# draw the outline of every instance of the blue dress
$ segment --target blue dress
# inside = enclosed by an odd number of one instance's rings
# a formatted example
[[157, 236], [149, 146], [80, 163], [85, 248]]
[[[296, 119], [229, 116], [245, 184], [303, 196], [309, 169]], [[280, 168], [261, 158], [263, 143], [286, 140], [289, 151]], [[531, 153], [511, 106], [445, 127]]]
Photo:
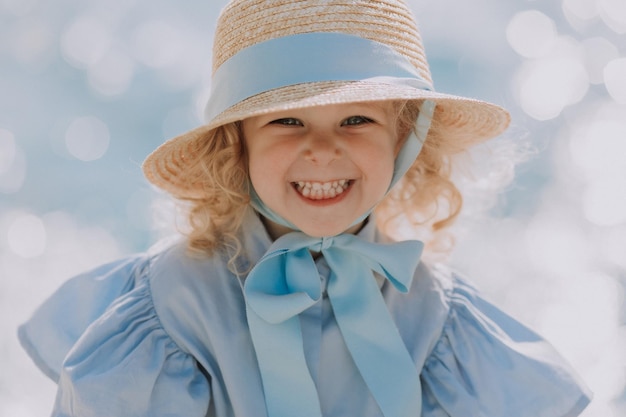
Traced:
[[[19, 328], [20, 341], [40, 368], [59, 385], [53, 417], [177, 416], [266, 417], [262, 384], [247, 323], [242, 288], [246, 274], [238, 277], [228, 270], [224, 257], [190, 258], [182, 240], [161, 248], [107, 264], [69, 280], [36, 311], [31, 319]], [[420, 264], [408, 294], [401, 294], [386, 282], [379, 282], [386, 303], [419, 373], [422, 384], [422, 410], [415, 410], [414, 417], [571, 417], [579, 415], [592, 398], [587, 388], [548, 342], [486, 301], [471, 284], [445, 267]], [[300, 315], [305, 357], [316, 386], [323, 416], [378, 417], [382, 415], [352, 360], [339, 331], [328, 298], [324, 297]], [[256, 214], [248, 213], [244, 245], [251, 263], [259, 259], [272, 243]], [[377, 242], [386, 241], [371, 222], [359, 233], [362, 238]], [[316, 261], [323, 289], [330, 272], [322, 257]]]

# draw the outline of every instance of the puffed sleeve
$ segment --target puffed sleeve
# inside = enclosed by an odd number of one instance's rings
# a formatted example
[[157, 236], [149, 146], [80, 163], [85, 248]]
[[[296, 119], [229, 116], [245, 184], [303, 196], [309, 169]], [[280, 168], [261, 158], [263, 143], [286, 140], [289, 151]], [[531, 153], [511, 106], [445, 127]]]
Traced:
[[[160, 417], [171, 416], [204, 417], [208, 409], [210, 398], [209, 380], [193, 357], [182, 350], [163, 328], [153, 306], [146, 262], [134, 260], [112, 264], [75, 278], [61, 288], [42, 308], [52, 318], [47, 324], [56, 331], [48, 331], [48, 339], [38, 336], [33, 343], [34, 330], [44, 327], [44, 316], [41, 311], [36, 312], [33, 319], [20, 330], [22, 341], [32, 353], [45, 352], [46, 340], [61, 337], [62, 343], [56, 342], [55, 348], [73, 342], [60, 366], [53, 362], [61, 353], [51, 356], [42, 363], [43, 354], [39, 353], [34, 359], [45, 366], [59, 384], [52, 417], [140, 417]], [[109, 304], [100, 308], [87, 308], [87, 316], [94, 315], [99, 310], [99, 315], [86, 324], [84, 318], [77, 324], [71, 312], [72, 298], [81, 299], [80, 304], [85, 304], [85, 296], [95, 303], [102, 305], [96, 287]], [[59, 308], [68, 315], [69, 329], [63, 321]], [[72, 335], [83, 327], [82, 331], [75, 339]], [[80, 315], [81, 311], [75, 311], [74, 315]], [[81, 289], [90, 289], [82, 294]]]
[[144, 276], [148, 261], [146, 257], [139, 255], [117, 260], [100, 266], [69, 279], [41, 305], [27, 321], [18, 328], [19, 339], [23, 347], [39, 368], [54, 381], [58, 381], [62, 363], [68, 352], [91, 323], [99, 317], [115, 299], [132, 290], [139, 279]]
[[441, 336], [428, 358], [422, 371], [423, 391], [423, 417], [571, 417], [578, 416], [590, 401], [591, 394], [576, 374], [548, 342], [483, 299], [472, 286], [457, 277], [449, 296], [450, 311]]

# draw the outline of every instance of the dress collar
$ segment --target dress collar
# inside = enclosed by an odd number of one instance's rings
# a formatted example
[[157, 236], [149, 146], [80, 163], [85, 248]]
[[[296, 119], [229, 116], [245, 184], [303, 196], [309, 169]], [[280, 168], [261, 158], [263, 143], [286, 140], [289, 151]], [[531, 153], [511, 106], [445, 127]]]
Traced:
[[[253, 266], [260, 260], [267, 251], [273, 242], [261, 220], [262, 215], [249, 206], [246, 212], [244, 220], [244, 228], [241, 239], [243, 243], [245, 256], [238, 260], [237, 265], [237, 270], [241, 271], [240, 278], [244, 279]], [[369, 242], [388, 242], [391, 240], [379, 232], [376, 226], [374, 214], [372, 214], [365, 220], [365, 224], [357, 234], [360, 238]], [[328, 270], [325, 260], [321, 259], [317, 262], [320, 267], [320, 272], [326, 275]], [[376, 276], [381, 287], [384, 282], [384, 278]]]

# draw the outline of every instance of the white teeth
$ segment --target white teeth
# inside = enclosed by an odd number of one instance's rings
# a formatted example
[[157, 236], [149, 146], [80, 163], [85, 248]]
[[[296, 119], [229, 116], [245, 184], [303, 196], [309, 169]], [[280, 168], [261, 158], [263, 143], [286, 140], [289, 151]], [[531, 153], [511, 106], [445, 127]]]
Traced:
[[294, 183], [295, 187], [303, 196], [311, 199], [318, 200], [333, 198], [342, 193], [350, 186], [350, 180], [342, 180], [344, 179], [322, 183], [318, 182], [299, 181]]

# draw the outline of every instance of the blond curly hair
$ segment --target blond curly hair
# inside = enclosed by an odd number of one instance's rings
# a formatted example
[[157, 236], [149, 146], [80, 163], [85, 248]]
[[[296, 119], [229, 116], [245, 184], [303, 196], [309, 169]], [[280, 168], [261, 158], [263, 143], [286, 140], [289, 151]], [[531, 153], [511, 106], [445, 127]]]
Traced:
[[[235, 122], [216, 128], [208, 133], [195, 152], [195, 157], [184, 176], [195, 184], [201, 184], [203, 191], [201, 199], [173, 195], [185, 203], [189, 229], [186, 233], [189, 247], [194, 253], [210, 255], [222, 250], [230, 254], [230, 266], [234, 265], [235, 259], [243, 253], [240, 235], [243, 219], [250, 202], [247, 164], [241, 122]], [[438, 125], [436, 113], [428, 136], [418, 157], [406, 174], [375, 209], [377, 225], [385, 232], [394, 237], [397, 228], [405, 229], [408, 223], [419, 236], [432, 236], [435, 241], [458, 215], [461, 209], [463, 199], [459, 190], [451, 180], [451, 170], [450, 157], [462, 147], [456, 137], [451, 137], [444, 127]], [[420, 101], [391, 102], [397, 116], [398, 137], [406, 138], [413, 127], [419, 111]]]

